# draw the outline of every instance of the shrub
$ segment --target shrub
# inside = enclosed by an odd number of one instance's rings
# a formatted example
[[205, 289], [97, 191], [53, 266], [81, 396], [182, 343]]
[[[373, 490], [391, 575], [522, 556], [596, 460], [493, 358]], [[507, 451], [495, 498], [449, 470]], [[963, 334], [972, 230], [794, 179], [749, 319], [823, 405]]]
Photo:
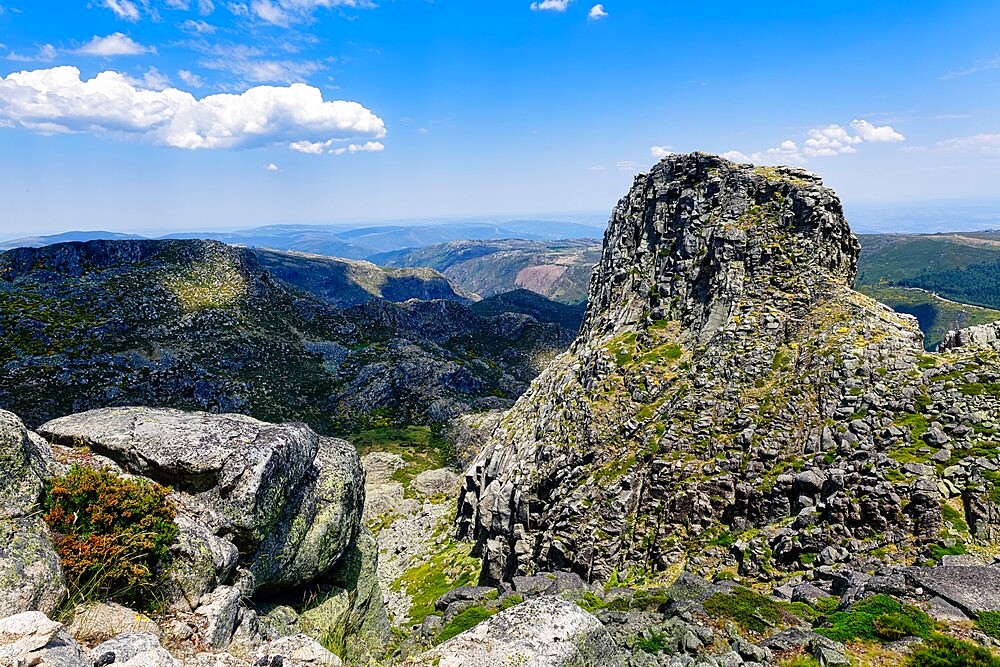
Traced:
[[175, 511], [167, 499], [169, 489], [153, 483], [122, 478], [109, 471], [74, 465], [67, 475], [51, 479], [46, 488], [44, 520], [55, 534], [56, 547], [72, 598], [75, 602], [87, 599], [108, 599], [117, 601], [142, 611], [153, 612], [157, 610], [157, 593], [170, 562], [169, 546], [176, 540], [178, 529], [174, 521]]
[[1000, 612], [992, 611], [979, 612], [976, 622], [977, 627], [984, 633], [992, 637], [1000, 639]]
[[482, 606], [473, 606], [456, 615], [442, 630], [436, 639], [436, 643], [441, 643], [458, 635], [472, 628], [490, 617], [490, 612]]
[[823, 626], [815, 629], [817, 633], [839, 642], [847, 642], [852, 640], [875, 641], [892, 641], [907, 636], [928, 637], [931, 633], [933, 622], [924, 612], [912, 606], [904, 605], [888, 595], [879, 594], [860, 601], [847, 610], [831, 613]]
[[914, 649], [907, 663], [907, 667], [1000, 667], [1000, 658], [986, 648], [972, 642], [958, 639], [937, 633], [931, 635], [921, 644]]

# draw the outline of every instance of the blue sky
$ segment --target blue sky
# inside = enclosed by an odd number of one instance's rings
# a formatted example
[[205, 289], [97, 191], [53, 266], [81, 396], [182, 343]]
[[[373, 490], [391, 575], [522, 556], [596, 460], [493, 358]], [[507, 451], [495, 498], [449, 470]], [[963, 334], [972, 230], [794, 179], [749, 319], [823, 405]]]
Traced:
[[1000, 2], [725, 2], [531, 0], [92, 0], [86, 1], [0, 0], [0, 237], [78, 228], [145, 232], [267, 224], [464, 216], [607, 213], [633, 180], [666, 152], [709, 151], [759, 163], [797, 163], [822, 175], [851, 207], [957, 203], [1000, 211]]

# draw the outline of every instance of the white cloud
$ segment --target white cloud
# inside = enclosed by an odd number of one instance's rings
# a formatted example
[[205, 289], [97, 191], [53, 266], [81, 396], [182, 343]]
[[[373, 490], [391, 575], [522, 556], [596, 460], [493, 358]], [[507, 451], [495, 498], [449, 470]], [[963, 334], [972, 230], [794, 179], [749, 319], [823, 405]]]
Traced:
[[547, 10], [551, 11], [564, 12], [572, 1], [573, 0], [543, 0], [540, 2], [531, 2], [530, 9], [534, 11], [540, 11]]
[[216, 27], [202, 20], [197, 20], [189, 19], [178, 25], [181, 29], [200, 34], [212, 34], [216, 32]]
[[384, 146], [381, 142], [375, 141], [369, 141], [362, 144], [350, 144], [346, 146], [338, 146], [337, 144], [342, 143], [335, 140], [328, 140], [323, 142], [317, 142], [303, 141], [293, 142], [289, 144], [289, 149], [297, 152], [317, 155], [325, 153], [339, 155], [346, 153], [369, 152], [380, 152], [384, 150]]
[[850, 135], [843, 127], [834, 124], [825, 127], [810, 129], [807, 134], [808, 137], [804, 143], [803, 152], [807, 157], [822, 157], [855, 152], [854, 144], [862, 143], [861, 137]]
[[851, 125], [855, 130], [863, 141], [875, 143], [886, 142], [900, 142], [905, 140], [905, 137], [890, 126], [875, 126], [864, 120], [852, 120]]
[[162, 91], [170, 86], [170, 79], [154, 67], [150, 67], [141, 78], [137, 78], [122, 74], [125, 80], [134, 87], [146, 90]]
[[303, 61], [287, 60], [283, 61], [267, 60], [258, 61], [238, 59], [227, 63], [223, 60], [212, 60], [202, 61], [202, 65], [210, 69], [222, 70], [241, 75], [244, 81], [254, 83], [291, 83], [300, 81], [322, 68], [321, 64], [314, 61]]
[[990, 133], [962, 137], [958, 137], [938, 142], [938, 146], [946, 150], [967, 153], [990, 155], [1000, 155], [1000, 133]]
[[658, 159], [662, 159], [668, 156], [674, 154], [670, 150], [670, 146], [661, 146], [655, 145], [650, 147], [650, 152], [651, 156]]
[[113, 11], [117, 18], [133, 22], [139, 21], [140, 15], [138, 9], [134, 3], [130, 0], [104, 0], [103, 5], [107, 8]]
[[139, 55], [147, 53], [155, 53], [155, 48], [147, 47], [137, 43], [122, 33], [118, 32], [104, 37], [94, 36], [92, 40], [75, 52], [80, 54], [106, 57], [128, 55]]
[[621, 171], [635, 171], [639, 168], [639, 164], [634, 161], [628, 160], [626, 161], [618, 161], [616, 164], [616, 168]]
[[264, 167], [266, 171], [271, 172], [275, 172], [279, 171], [279, 168], [275, 163], [271, 162], [273, 163], [269, 163]]
[[601, 164], [597, 164], [592, 166], [588, 168], [589, 171], [596, 172], [601, 172], [606, 170], [605, 166]]
[[207, 16], [214, 11], [214, 3], [210, 0], [199, 0], [198, 7], [199, 5], [199, 14], [203, 16]]
[[893, 143], [905, 141], [905, 137], [889, 125], [876, 126], [867, 121], [855, 119], [850, 123], [855, 135], [840, 125], [834, 124], [823, 127], [809, 129], [801, 148], [792, 140], [785, 140], [779, 146], [748, 154], [738, 151], [728, 151], [721, 156], [734, 161], [770, 164], [781, 163], [799, 163], [806, 162], [808, 158], [825, 157], [855, 153], [859, 144], [866, 143]]
[[[8, 60], [16, 62], [48, 62], [54, 59], [58, 55], [54, 45], [46, 43], [39, 47], [37, 53], [33, 56], [28, 56], [19, 54], [11, 50], [5, 57]], [[5, 48], [1, 44], [0, 48]]]
[[607, 17], [608, 15], [603, 5], [604, 4], [595, 4], [590, 10], [588, 14], [588, 18], [592, 20], [598, 20]]
[[205, 86], [205, 80], [200, 76], [187, 70], [181, 69], [177, 73], [179, 78], [188, 85], [194, 88], [200, 88]]
[[971, 66], [964, 69], [952, 71], [945, 74], [940, 77], [942, 79], [952, 79], [969, 75], [982, 71], [991, 70], [1000, 68], [1000, 56], [983, 61], [980, 61]]
[[754, 161], [752, 157], [739, 151], [732, 150], [721, 153], [721, 157], [734, 162], [741, 163], [749, 163]]
[[139, 88], [118, 72], [106, 71], [84, 82], [77, 68], [69, 66], [13, 73], [0, 79], [0, 122], [45, 134], [88, 132], [108, 136], [139, 139], [158, 145], [189, 149], [234, 149], [293, 142], [322, 142], [363, 137], [367, 143], [350, 144], [346, 151], [381, 150], [382, 144], [374, 140], [385, 136], [384, 122], [359, 103], [346, 101], [323, 101], [321, 90], [304, 84], [294, 84], [285, 87], [257, 86], [239, 94], [217, 94], [198, 99], [187, 92], [173, 88], [150, 90]]
[[252, 0], [248, 9], [245, 5], [235, 5], [230, 7], [235, 13], [239, 14], [249, 10], [255, 15], [266, 22], [282, 26], [286, 26], [295, 21], [305, 18], [318, 8], [372, 8], [376, 6], [371, 0]]

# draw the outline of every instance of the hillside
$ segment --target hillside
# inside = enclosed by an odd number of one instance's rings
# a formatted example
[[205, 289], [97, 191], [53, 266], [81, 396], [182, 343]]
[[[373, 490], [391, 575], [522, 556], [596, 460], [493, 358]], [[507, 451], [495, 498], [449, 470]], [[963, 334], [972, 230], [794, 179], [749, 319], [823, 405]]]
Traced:
[[[516, 313], [481, 318], [460, 301], [437, 300], [396, 303], [378, 299], [340, 310], [276, 277], [268, 268], [275, 263], [327, 260], [278, 257], [208, 241], [94, 241], [8, 251], [0, 255], [0, 362], [0, 406], [18, 413], [30, 424], [92, 408], [133, 404], [244, 413], [270, 421], [304, 420], [322, 433], [342, 432], [372, 424], [439, 421], [461, 412], [505, 406], [520, 394], [539, 370], [539, 364], [565, 347], [573, 333]], [[320, 296], [335, 303], [323, 282], [310, 282]], [[425, 284], [450, 289], [440, 278]]]
[[920, 235], [902, 234], [860, 235], [862, 249], [855, 286], [858, 290], [904, 313], [915, 315], [925, 336], [925, 348], [934, 350], [949, 331], [1000, 319], [1000, 312], [992, 309], [1000, 306], [1000, 300], [993, 297], [1000, 292], [1000, 283], [989, 277], [1000, 264], [1000, 242], [988, 232]]
[[429, 267], [438, 270], [455, 283], [470, 291], [486, 297], [520, 288], [527, 289], [557, 301], [571, 304], [585, 301], [591, 273], [600, 255], [600, 243], [594, 240], [530, 241], [510, 239], [498, 241], [478, 240], [464, 240], [372, 256], [372, 261], [386, 266], [401, 267]]
[[466, 473], [458, 517], [459, 532], [476, 540], [486, 581], [499, 581], [544, 570], [568, 569], [587, 581], [656, 580], [682, 568], [706, 576], [768, 581], [796, 577], [823, 582], [835, 567], [869, 573], [887, 563], [925, 560], [946, 547], [996, 549], [995, 472], [1000, 461], [993, 418], [1000, 406], [1000, 351], [959, 348], [944, 355], [925, 355], [916, 322], [851, 289], [861, 248], [849, 229], [836, 195], [815, 176], [799, 169], [753, 167], [702, 154], [671, 156], [640, 177], [614, 210], [580, 335], [488, 433], [488, 443]]
[[432, 269], [423, 268], [403, 269], [382, 268], [366, 261], [335, 258], [291, 251], [278, 251], [254, 249], [253, 254], [262, 268], [278, 278], [297, 288], [307, 292], [338, 308], [363, 304], [376, 299], [399, 302], [415, 299], [427, 300], [442, 299], [470, 303], [479, 297], [455, 288], [444, 276]]

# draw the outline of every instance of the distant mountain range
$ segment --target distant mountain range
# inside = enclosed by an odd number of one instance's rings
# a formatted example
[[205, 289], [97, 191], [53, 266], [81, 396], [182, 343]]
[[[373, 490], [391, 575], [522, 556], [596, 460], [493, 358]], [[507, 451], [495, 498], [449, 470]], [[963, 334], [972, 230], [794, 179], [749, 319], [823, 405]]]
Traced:
[[[337, 225], [277, 225], [223, 232], [181, 232], [158, 237], [162, 239], [193, 239], [216, 240], [232, 245], [295, 251], [352, 259], [371, 259], [379, 254], [466, 239], [517, 239], [541, 241], [600, 237], [603, 233], [603, 227], [591, 224], [538, 219], [534, 220], [437, 222], [433, 223], [363, 226]], [[53, 235], [24, 237], [0, 242], [0, 250], [22, 247], [38, 247], [71, 241], [140, 239], [147, 237], [103, 231], [72, 231]]]

